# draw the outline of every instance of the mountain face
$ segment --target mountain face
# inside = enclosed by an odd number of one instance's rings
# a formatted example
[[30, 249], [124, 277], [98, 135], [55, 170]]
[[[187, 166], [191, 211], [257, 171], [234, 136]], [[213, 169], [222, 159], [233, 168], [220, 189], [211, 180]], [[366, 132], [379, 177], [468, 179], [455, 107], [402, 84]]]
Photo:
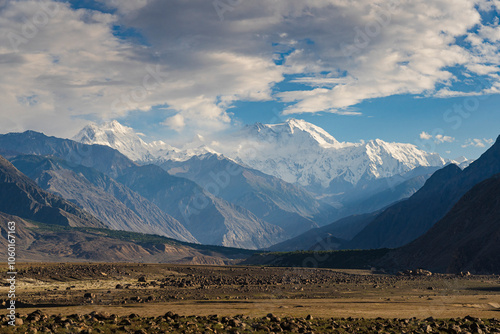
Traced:
[[197, 242], [195, 238], [176, 220], [162, 211], [155, 205], [118, 182], [94, 169], [80, 165], [76, 166], [61, 159], [36, 156], [18, 156], [11, 161], [17, 168], [33, 180], [37, 182], [39, 186], [48, 191], [75, 203], [105, 223], [108, 228], [122, 230], [162, 235], [183, 241], [192, 242]]
[[0, 152], [7, 152], [11, 157], [29, 154], [47, 156], [53, 156], [66, 160], [71, 164], [93, 168], [123, 184], [129, 188], [155, 204], [164, 212], [178, 220], [199, 242], [221, 245], [250, 248], [262, 248], [284, 240], [288, 236], [280, 227], [264, 222], [247, 210], [210, 195], [204, 196], [203, 189], [193, 182], [183, 178], [172, 176], [158, 166], [140, 166], [132, 161], [116, 150], [107, 146], [97, 145], [87, 145], [69, 140], [50, 137], [31, 131], [21, 133], [12, 133], [0, 136]]
[[[193, 150], [181, 151], [162, 142], [145, 143], [132, 129], [121, 125], [114, 121], [100, 126], [92, 124], [85, 127], [74, 139], [83, 143], [107, 145], [116, 149], [131, 158], [142, 163], [153, 162], [166, 170], [173, 175], [187, 178], [197, 183], [215, 196], [220, 197], [231, 203], [244, 207], [261, 219], [281, 227], [291, 236], [296, 235], [309, 229], [330, 221], [327, 212], [335, 218], [335, 210], [327, 205], [316, 200], [307, 192], [279, 179], [250, 168], [243, 167], [232, 160], [215, 153], [204, 153], [214, 151], [203, 147]], [[218, 178], [228, 176], [228, 184], [219, 185], [227, 181]]]
[[213, 150], [203, 145], [194, 148], [182, 150], [169, 145], [162, 141], [155, 141], [148, 143], [142, 140], [139, 136], [132, 128], [122, 125], [116, 121], [112, 121], [101, 125], [93, 124], [85, 126], [78, 134], [73, 137], [74, 141], [90, 145], [95, 144], [108, 146], [117, 150], [129, 158], [134, 161], [146, 163], [158, 160], [166, 160], [183, 161], [193, 156], [209, 153], [215, 153]]
[[462, 271], [470, 271], [476, 273], [500, 273], [500, 173], [475, 186], [462, 197], [446, 215], [443, 219], [438, 222], [425, 234], [413, 242], [390, 253], [379, 262], [381, 266], [400, 269], [425, 268], [432, 271], [456, 273]]
[[195, 183], [187, 179], [175, 177], [169, 174], [160, 167], [155, 165], [147, 165], [130, 168], [123, 174], [117, 180], [156, 204], [162, 210], [169, 213], [183, 224], [200, 243], [249, 248], [263, 248], [284, 240], [288, 236], [281, 228], [263, 221], [246, 209], [230, 203], [207, 192]]
[[348, 204], [344, 211], [350, 210], [349, 211], [354, 213], [359, 212], [374, 212], [387, 207], [400, 201], [410, 197], [423, 187], [428, 178], [430, 178], [432, 174], [423, 174], [415, 177], [377, 193], [367, 198]]
[[318, 228], [312, 229], [295, 237], [278, 244], [272, 246], [268, 248], [271, 251], [285, 251], [285, 252], [301, 250], [314, 250], [319, 251], [340, 249], [348, 240], [350, 240], [371, 222], [376, 217], [379, 212], [357, 215], [353, 215], [339, 220], [325, 226]]
[[290, 183], [299, 184], [316, 193], [335, 194], [341, 192], [348, 192], [356, 186], [361, 186], [373, 180], [390, 177], [407, 172], [419, 166], [443, 166], [445, 162], [439, 155], [425, 152], [410, 144], [388, 143], [378, 139], [360, 143], [341, 143], [320, 128], [304, 121], [292, 119], [284, 123], [271, 125], [258, 124], [248, 126], [234, 136], [234, 140], [238, 145], [234, 147], [214, 147], [225, 155], [263, 172], [280, 178]]
[[132, 166], [136, 166], [136, 164], [125, 156], [117, 151], [107, 146], [97, 145], [87, 145], [70, 140], [47, 136], [41, 133], [31, 131], [27, 131], [23, 133], [11, 133], [0, 135], [0, 153], [8, 158], [20, 155], [31, 155], [54, 156], [62, 159], [76, 166], [79, 165], [95, 168], [101, 172], [114, 178], [119, 175], [121, 171]]
[[329, 212], [335, 209], [313, 198], [311, 194], [301, 188], [285, 182], [278, 178], [263, 173], [257, 170], [241, 166], [232, 160], [220, 155], [207, 153], [203, 155], [193, 157], [186, 161], [166, 161], [160, 164], [162, 168], [166, 169], [170, 174], [187, 178], [197, 183], [213, 195], [245, 208], [249, 210], [262, 220], [281, 227], [291, 236], [294, 236], [315, 227], [328, 221], [329, 217], [322, 216], [324, 212]]
[[18, 216], [27, 219], [39, 221], [48, 224], [52, 224], [66, 226], [100, 227], [105, 227], [104, 224], [87, 212], [81, 209], [76, 205], [45, 191], [38, 186], [30, 179], [19, 171], [8, 161], [4, 157], [0, 156], [0, 211], [9, 214]]
[[377, 248], [394, 248], [402, 246], [414, 240], [426, 232], [449, 211], [462, 196], [476, 184], [500, 172], [500, 136], [494, 145], [477, 160], [470, 164], [466, 169], [462, 170], [457, 165], [451, 164], [436, 172], [430, 177], [422, 188], [407, 200], [398, 203], [388, 208], [379, 215], [362, 231], [343, 247], [355, 249], [360, 248], [364, 249]]
[[[135, 161], [140, 160], [146, 160], [152, 158], [152, 153], [149, 151], [154, 149], [154, 145], [150, 145], [141, 140], [132, 129], [122, 125], [116, 121], [112, 121], [101, 126], [97, 126], [96, 124], [91, 124], [82, 129], [72, 140], [85, 144], [95, 144], [109, 146], [119, 151], [130, 159]], [[169, 147], [165, 144], [165, 150]]]
[[371, 212], [364, 214], [353, 214], [322, 227], [312, 229], [295, 237], [278, 244], [271, 246], [268, 250], [276, 251], [317, 250], [333, 250], [342, 248], [359, 233], [379, 215], [384, 207], [409, 197], [420, 189], [431, 175], [419, 175], [425, 171], [433, 170], [430, 168], [420, 167], [406, 174], [409, 180], [396, 185], [361, 201], [354, 202], [343, 208], [342, 213], [367, 212]]

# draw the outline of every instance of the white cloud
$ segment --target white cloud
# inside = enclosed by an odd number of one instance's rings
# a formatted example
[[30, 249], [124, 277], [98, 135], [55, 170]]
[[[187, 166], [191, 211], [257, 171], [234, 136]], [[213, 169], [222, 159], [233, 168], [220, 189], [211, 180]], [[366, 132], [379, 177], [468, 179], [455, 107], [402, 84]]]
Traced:
[[[0, 132], [31, 128], [69, 137], [88, 119], [108, 119], [122, 116], [131, 110], [148, 110], [156, 106], [165, 106], [176, 113], [163, 124], [179, 132], [203, 133], [227, 128], [231, 123], [231, 115], [227, 110], [237, 101], [263, 101], [277, 99], [290, 104], [283, 114], [329, 112], [345, 115], [360, 115], [350, 107], [365, 100], [398, 94], [424, 94], [443, 96], [464, 95], [449, 88], [455, 77], [447, 68], [459, 65], [466, 68], [467, 74], [486, 75], [494, 84], [480, 93], [500, 93], [500, 79], [497, 74], [500, 65], [498, 23], [482, 27], [477, 4], [484, 10], [498, 6], [497, 2], [450, 0], [395, 2], [364, 0], [357, 1], [333, 0], [260, 0], [233, 2], [232, 10], [225, 12], [222, 21], [210, 0], [134, 0], [128, 1], [98, 0], [118, 10], [113, 15], [83, 9], [73, 10], [68, 3], [47, 1], [47, 11], [35, 0], [1, 2], [0, 21], [0, 99], [4, 111], [0, 113]], [[294, 82], [311, 86], [311, 90], [291, 91], [272, 91], [289, 74]], [[144, 43], [114, 36], [114, 26], [136, 29], [143, 37]], [[456, 37], [465, 35], [471, 50], [455, 44]], [[31, 33], [22, 18], [36, 25]], [[481, 25], [477, 33], [467, 32], [474, 25]], [[435, 93], [436, 84], [443, 84], [447, 87]], [[448, 142], [453, 138], [441, 137], [434, 140]]]
[[427, 140], [431, 139], [433, 136], [428, 133], [424, 131], [419, 135], [420, 137], [420, 139]]
[[483, 139], [474, 138], [472, 139], [468, 139], [464, 142], [466, 143], [462, 145], [462, 148], [471, 147], [483, 148], [487, 146], [491, 146], [494, 142], [494, 140], [492, 139], [483, 138]]
[[180, 114], [176, 114], [176, 115], [170, 117], [166, 119], [163, 123], [163, 125], [165, 125], [174, 130], [179, 132], [183, 130], [185, 126], [185, 121], [184, 117]]
[[[498, 54], [498, 50], [469, 50], [455, 44], [456, 37], [468, 34], [468, 38], [477, 38], [477, 47], [482, 47], [486, 38], [491, 38], [492, 34], [486, 27], [477, 34], [470, 34], [467, 30], [482, 22], [475, 2], [467, 0], [450, 0], [401, 2], [373, 1], [366, 0], [354, 2], [339, 0], [278, 0], [272, 3], [262, 0], [238, 2], [224, 14], [224, 21], [218, 22], [217, 12], [201, 0], [175, 1], [168, 2], [152, 1], [137, 13], [128, 15], [130, 23], [144, 30], [155, 45], [165, 45], [164, 49], [171, 52], [172, 48], [190, 50], [240, 50], [246, 55], [268, 60], [282, 57], [283, 65], [273, 67], [278, 73], [307, 75], [291, 80], [295, 82], [310, 85], [313, 90], [278, 92], [275, 96], [290, 105], [283, 114], [310, 113], [322, 111], [338, 113], [364, 100], [398, 94], [433, 94], [438, 83], [450, 84], [455, 78], [446, 68], [461, 65], [473, 73], [494, 74], [498, 69], [497, 62], [490, 61]], [[172, 44], [173, 32], [184, 31], [181, 46]], [[162, 35], [151, 27], [161, 27]], [[165, 12], [167, 16], [159, 17], [157, 12]], [[481, 3], [483, 9], [488, 11], [488, 5]], [[277, 57], [276, 53], [285, 53], [289, 55]], [[267, 82], [262, 76], [260, 82]], [[266, 71], [256, 71], [260, 75]], [[446, 91], [440, 91], [443, 97]]]
[[421, 140], [431, 140], [433, 139], [436, 144], [439, 144], [447, 142], [447, 143], [451, 143], [455, 141], [455, 138], [453, 137], [440, 134], [432, 135], [424, 131], [422, 131], [419, 136]]
[[[8, 36], [23, 36], [24, 23], [20, 18], [25, 17], [32, 22], [42, 11], [39, 1], [10, 1], [0, 13], [0, 100], [4, 111], [0, 115], [0, 132], [18, 131], [26, 129], [33, 129], [64, 136], [71, 136], [86, 123], [85, 119], [113, 119], [124, 115], [131, 110], [149, 110], [155, 106], [165, 105], [179, 113], [172, 119], [165, 122], [178, 132], [187, 129], [198, 132], [218, 130], [228, 126], [231, 120], [225, 109], [237, 100], [263, 101], [271, 99], [271, 88], [274, 83], [282, 80], [281, 72], [275, 65], [272, 59], [246, 53], [236, 48], [207, 48], [191, 46], [188, 35], [185, 39], [176, 37], [166, 41], [155, 40], [150, 36], [152, 42], [160, 46], [147, 47], [125, 41], [113, 35], [113, 26], [123, 23], [124, 17], [120, 16], [121, 11], [116, 15], [81, 9], [73, 10], [66, 3], [46, 2], [58, 9], [33, 35], [12, 44]], [[139, 10], [146, 5], [146, 0], [142, 6], [130, 6], [124, 2], [119, 3], [128, 14], [140, 16]], [[163, 34], [161, 26], [155, 25], [156, 32]], [[176, 35], [183, 30], [176, 29], [170, 35]], [[162, 51], [163, 42], [169, 46]], [[210, 32], [206, 31], [205, 39], [209, 38]]]
[[446, 136], [438, 134], [438, 135], [435, 136], [435, 139], [437, 143], [442, 143], [446, 142], [450, 143], [455, 141], [455, 139], [454, 137]]

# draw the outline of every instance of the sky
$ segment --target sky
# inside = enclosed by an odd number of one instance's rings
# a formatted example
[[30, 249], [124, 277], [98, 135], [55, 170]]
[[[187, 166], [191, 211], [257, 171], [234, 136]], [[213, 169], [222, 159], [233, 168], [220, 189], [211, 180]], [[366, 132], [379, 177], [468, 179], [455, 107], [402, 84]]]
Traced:
[[89, 122], [102, 122], [115, 119], [143, 134], [146, 141], [160, 139], [180, 144], [199, 134], [206, 136], [234, 130], [246, 124], [283, 122], [289, 118], [303, 119], [325, 129], [340, 141], [354, 142], [378, 138], [391, 142], [408, 142], [447, 158], [465, 156], [474, 160], [491, 145], [500, 133], [500, 0], [271, 0], [92, 0], [78, 1], [0, 0], [0, 133], [34, 130], [61, 137], [71, 137]]

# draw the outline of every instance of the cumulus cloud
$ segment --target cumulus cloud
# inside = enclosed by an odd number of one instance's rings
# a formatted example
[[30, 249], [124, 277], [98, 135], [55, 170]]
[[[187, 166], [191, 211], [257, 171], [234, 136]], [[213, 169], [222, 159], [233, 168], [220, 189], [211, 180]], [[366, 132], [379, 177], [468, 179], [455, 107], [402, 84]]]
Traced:
[[423, 140], [432, 140], [437, 144], [446, 143], [444, 142], [451, 143], [455, 141], [455, 138], [453, 137], [440, 134], [432, 135], [424, 131], [420, 133], [419, 137]]
[[[48, 15], [40, 1], [10, 1], [0, 12], [0, 68], [0, 98], [4, 112], [0, 113], [0, 132], [18, 131], [26, 129], [33, 129], [70, 137], [89, 119], [94, 120], [113, 119], [124, 115], [131, 110], [149, 110], [155, 106], [166, 106], [178, 114], [163, 123], [178, 132], [189, 126], [191, 130], [210, 131], [223, 129], [229, 125], [231, 120], [226, 110], [236, 100], [262, 101], [271, 99], [271, 88], [274, 83], [282, 80], [281, 70], [277, 69], [272, 59], [245, 53], [236, 48], [202, 47], [190, 44], [190, 36], [177, 36], [181, 30], [174, 26], [165, 28], [161, 22], [166, 19], [163, 15], [152, 23], [152, 34], [144, 33], [151, 46], [134, 43], [114, 34], [113, 28], [124, 23], [129, 18], [122, 15], [122, 11], [137, 18], [139, 28], [156, 9], [152, 1], [150, 11], [144, 14], [140, 13], [141, 8], [149, 4], [145, 1], [140, 6], [133, 6], [128, 2], [119, 2], [120, 10], [115, 14], [106, 14], [98, 11], [82, 9], [74, 10], [66, 3], [48, 1], [43, 3], [54, 10]], [[154, 34], [164, 35], [164, 28], [168, 30], [168, 40], [156, 40]], [[194, 7], [193, 12], [202, 13]], [[206, 30], [205, 43], [209, 35]], [[173, 16], [181, 15], [178, 10]], [[170, 10], [161, 7], [168, 14]]]
[[[117, 9], [110, 14], [84, 9], [73, 10], [67, 2], [15, 0], [3, 3], [0, 15], [0, 99], [5, 112], [0, 113], [0, 132], [30, 128], [70, 136], [88, 119], [97, 120], [120, 117], [132, 110], [148, 110], [159, 106], [170, 109], [173, 115], [162, 123], [167, 127], [178, 132], [195, 131], [200, 133], [226, 129], [232, 122], [229, 110], [236, 101], [266, 101], [275, 99], [288, 104], [283, 114], [330, 112], [345, 115], [360, 115], [350, 107], [365, 100], [399, 94], [423, 94], [445, 97], [471, 93], [453, 90], [454, 75], [448, 68], [458, 66], [468, 75], [483, 75], [493, 84], [474, 94], [500, 93], [499, 27], [497, 22], [482, 25], [479, 9], [486, 11], [499, 7], [496, 1], [445, 0], [400, 2], [363, 0], [357, 1], [333, 0], [260, 0], [231, 2], [221, 14], [212, 1], [200, 0], [98, 0], [106, 6]], [[288, 80], [307, 88], [299, 90], [286, 90], [275, 85]], [[456, 37], [463, 37], [467, 46], [456, 44]], [[133, 33], [117, 34], [116, 26]], [[452, 138], [436, 137], [435, 141], [448, 142]]]
[[442, 143], [446, 142], [450, 143], [455, 141], [455, 137], [440, 135], [439, 134], [435, 136], [435, 139], [437, 143]]
[[465, 141], [465, 144], [461, 145], [463, 147], [461, 148], [471, 147], [484, 148], [488, 146], [491, 146], [494, 142], [494, 140], [492, 139], [483, 138], [483, 139], [474, 138], [470, 138]]
[[419, 135], [420, 137], [420, 139], [427, 140], [431, 139], [433, 136], [428, 133], [424, 131]]

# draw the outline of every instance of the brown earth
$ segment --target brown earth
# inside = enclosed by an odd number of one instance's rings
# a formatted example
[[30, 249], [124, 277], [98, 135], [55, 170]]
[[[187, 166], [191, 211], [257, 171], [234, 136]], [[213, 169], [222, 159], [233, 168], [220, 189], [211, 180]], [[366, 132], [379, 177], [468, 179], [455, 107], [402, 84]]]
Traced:
[[[231, 266], [197, 266], [154, 264], [109, 264], [71, 263], [67, 264], [39, 263], [41, 264], [19, 264], [16, 284], [17, 312], [25, 316], [39, 309], [51, 319], [49, 315], [60, 315], [66, 317], [72, 314], [89, 314], [94, 311], [115, 314], [119, 321], [134, 312], [145, 321], [162, 318], [168, 311], [185, 317], [166, 322], [171, 325], [190, 322], [210, 322], [208, 316], [218, 314], [217, 322], [223, 324], [227, 331], [221, 317], [236, 317], [239, 322], [247, 322], [245, 331], [250, 329], [270, 313], [279, 318], [304, 319], [309, 315], [321, 322], [308, 326], [322, 333], [335, 318], [338, 325], [344, 321], [353, 330], [358, 326], [370, 327], [395, 318], [400, 322], [409, 326], [413, 323], [418, 331], [422, 324], [416, 320], [431, 317], [445, 321], [435, 327], [452, 326], [449, 319], [460, 317], [459, 323], [464, 324], [467, 315], [484, 319], [492, 319], [500, 317], [500, 276], [467, 276], [435, 274], [431, 276], [396, 276], [357, 270], [307, 269]], [[493, 333], [500, 324], [488, 320], [488, 330]], [[0, 295], [6, 296], [8, 287], [4, 286], [0, 288]], [[373, 323], [363, 323], [361, 318], [372, 319]], [[176, 332], [179, 328], [171, 327], [167, 332]], [[377, 316], [387, 320], [376, 320]], [[0, 314], [7, 314], [5, 308]], [[309, 332], [305, 324], [304, 332]], [[109, 332], [104, 327], [101, 332]]]

